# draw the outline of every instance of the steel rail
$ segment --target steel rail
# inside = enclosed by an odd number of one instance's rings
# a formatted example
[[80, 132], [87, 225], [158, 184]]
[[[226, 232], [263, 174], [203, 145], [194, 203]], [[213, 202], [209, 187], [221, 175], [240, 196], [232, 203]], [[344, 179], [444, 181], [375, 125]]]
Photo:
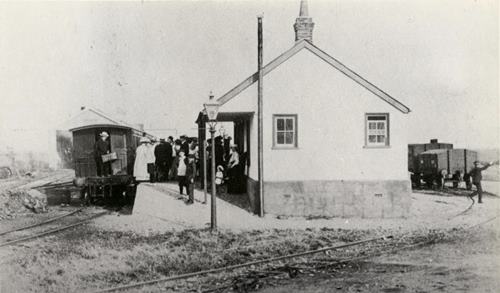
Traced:
[[108, 214], [108, 211], [104, 212], [102, 212], [95, 215], [93, 215], [83, 220], [73, 224], [54, 229], [50, 230], [37, 234], [17, 239], [2, 243], [0, 243], [0, 247], [2, 247], [18, 243], [27, 241], [32, 239], [37, 238], [56, 233], [75, 227], [84, 224], [93, 219], [97, 218], [106, 214]]
[[[135, 288], [158, 283], [171, 281], [220, 272], [224, 271], [237, 269], [254, 265], [258, 265], [292, 258], [302, 256], [310, 255], [337, 249], [363, 244], [380, 240], [384, 240], [394, 238], [394, 235], [386, 235], [348, 243], [335, 246], [326, 247], [319, 249], [277, 257], [273, 257], [261, 260], [255, 261], [212, 269], [183, 274], [140, 282], [119, 286], [102, 289], [94, 292], [97, 293], [112, 292], [127, 289]], [[389, 250], [391, 251], [398, 251], [400, 250], [418, 246], [428, 243], [430, 241], [423, 241], [402, 247]], [[492, 221], [498, 218], [500, 216], [496, 216], [487, 220], [465, 228], [466, 229], [470, 229]], [[371, 255], [341, 260], [340, 263], [343, 263], [359, 259], [374, 257]], [[470, 206], [467, 210], [471, 208]]]
[[60, 219], [74, 214], [79, 212], [83, 210], [83, 208], [81, 208], [66, 214], [52, 218], [49, 219], [41, 222], [29, 225], [23, 226], [22, 227], [0, 232], [0, 236], [10, 233], [19, 231], [35, 227], [43, 225], [49, 223], [53, 222]]
[[451, 220], [452, 219], [465, 214], [466, 213], [470, 210], [471, 210], [475, 203], [475, 201], [472, 196], [468, 195], [468, 197], [472, 202], [466, 209], [453, 216], [448, 218], [447, 220]]
[[118, 291], [119, 290], [134, 288], [157, 283], [183, 279], [187, 278], [230, 270], [256, 265], [302, 256], [304, 256], [318, 253], [362, 244], [379, 240], [383, 240], [388, 238], [392, 238], [392, 236], [380, 236], [372, 238], [328, 247], [326, 247], [319, 249], [277, 257], [273, 257], [261, 260], [253, 261], [240, 264], [227, 266], [213, 269], [205, 270], [162, 278], [114, 287], [99, 290], [94, 292], [98, 293]]
[[[392, 235], [381, 236], [359, 241], [351, 242], [335, 246], [326, 247], [319, 249], [277, 257], [269, 258], [261, 260], [235, 265], [189, 273], [141, 282], [94, 291], [96, 293], [111, 292], [145, 286], [157, 283], [189, 278], [192, 277], [230, 270], [277, 261], [296, 257], [309, 255], [318, 253], [362, 244], [379, 240], [384, 240], [394, 238], [393, 234]], [[401, 247], [397, 247], [383, 252], [380, 252], [374, 255], [359, 256], [354, 258], [345, 259], [334, 262], [331, 265], [359, 260], [368, 258], [384, 254], [384, 253], [393, 252], [430, 243], [430, 241], [422, 241]], [[500, 216], [496, 216], [465, 228], [466, 229], [470, 229], [492, 221], [498, 218]]]
[[[432, 241], [427, 240], [415, 243], [393, 248], [386, 249], [382, 251], [375, 252], [371, 254], [349, 258], [346, 258], [338, 260], [332, 260], [332, 261], [319, 266], [313, 267], [310, 269], [324, 269], [333, 266], [337, 265], [371, 258], [381, 256], [385, 254], [398, 252], [399, 251], [416, 247], [431, 243]], [[234, 283], [229, 284], [221, 286], [215, 288], [207, 289], [200, 292], [204, 293], [215, 292], [221, 290], [227, 289], [233, 287]], [[463, 228], [467, 230], [487, 223], [499, 218], [499, 216], [495, 216], [482, 222]], [[275, 276], [273, 275], [263, 277], [259, 279], [264, 279]], [[308, 265], [308, 262], [299, 263], [299, 264]]]

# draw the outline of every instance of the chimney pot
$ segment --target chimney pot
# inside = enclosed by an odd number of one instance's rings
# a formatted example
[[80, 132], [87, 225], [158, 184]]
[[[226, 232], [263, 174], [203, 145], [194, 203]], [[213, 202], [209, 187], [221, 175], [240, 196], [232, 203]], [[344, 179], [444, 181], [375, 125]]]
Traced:
[[294, 25], [295, 35], [295, 40], [298, 41], [304, 39], [312, 42], [312, 33], [314, 26], [314, 22], [313, 24], [312, 19], [308, 14], [308, 7], [307, 0], [301, 0], [299, 16], [296, 20]]

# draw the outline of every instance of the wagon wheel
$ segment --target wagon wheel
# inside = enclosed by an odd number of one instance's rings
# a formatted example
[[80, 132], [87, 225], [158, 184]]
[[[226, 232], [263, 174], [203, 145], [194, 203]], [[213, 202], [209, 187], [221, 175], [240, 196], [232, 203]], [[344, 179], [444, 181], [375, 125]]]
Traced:
[[461, 181], [462, 176], [460, 172], [461, 171], [456, 171], [454, 175], [452, 176], [453, 184], [453, 188], [456, 189], [458, 188], [459, 184], [462, 180]]
[[86, 186], [84, 186], [84, 187], [80, 189], [80, 200], [83, 205], [87, 205], [91, 204], [92, 199], [89, 192], [89, 188]]

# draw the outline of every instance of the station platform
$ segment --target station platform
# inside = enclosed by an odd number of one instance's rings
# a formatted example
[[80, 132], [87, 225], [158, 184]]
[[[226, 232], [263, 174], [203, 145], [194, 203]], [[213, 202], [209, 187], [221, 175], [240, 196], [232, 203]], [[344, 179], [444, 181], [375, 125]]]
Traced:
[[[187, 200], [187, 195], [180, 195], [177, 183], [142, 183], [137, 186], [137, 190], [132, 214], [137, 215], [145, 215], [161, 219], [165, 221], [173, 224], [191, 228], [199, 228], [210, 227], [211, 209], [211, 195], [207, 193], [207, 200], [206, 204], [203, 190], [194, 189], [195, 203], [189, 205], [184, 202]], [[217, 198], [217, 226], [221, 228], [235, 229], [250, 229], [263, 224], [263, 219], [225, 201]]]

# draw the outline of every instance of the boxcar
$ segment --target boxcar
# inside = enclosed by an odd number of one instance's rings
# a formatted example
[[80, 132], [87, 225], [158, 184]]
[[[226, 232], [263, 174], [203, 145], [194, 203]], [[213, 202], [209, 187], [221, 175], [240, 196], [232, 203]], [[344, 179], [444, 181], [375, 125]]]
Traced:
[[453, 149], [453, 144], [447, 143], [439, 143], [437, 139], [430, 139], [430, 143], [414, 144], [408, 144], [408, 171], [415, 173], [419, 172], [418, 168], [419, 166], [418, 155], [426, 151], [437, 149]]
[[477, 160], [477, 152], [466, 149], [436, 149], [423, 152], [418, 155], [418, 167], [420, 176], [429, 186], [437, 183], [438, 186], [443, 184], [445, 180], [453, 180], [455, 186], [464, 178], [468, 178], [469, 173], [473, 167], [473, 162]]

